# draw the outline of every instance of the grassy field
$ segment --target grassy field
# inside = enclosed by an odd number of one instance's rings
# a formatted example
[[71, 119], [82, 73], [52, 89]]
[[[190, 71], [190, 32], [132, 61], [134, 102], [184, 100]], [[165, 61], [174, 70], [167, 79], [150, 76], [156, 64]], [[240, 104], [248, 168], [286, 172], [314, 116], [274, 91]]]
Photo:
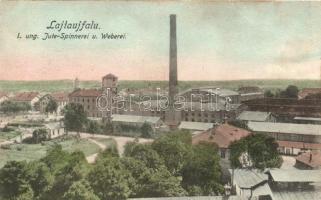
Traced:
[[[60, 144], [65, 151], [71, 152], [79, 150], [83, 152], [87, 156], [91, 155], [100, 151], [99, 146], [85, 139], [78, 141], [75, 139], [70, 139], [63, 141], [57, 140], [53, 140], [45, 143], [45, 145], [37, 144], [17, 144], [11, 145], [11, 149], [0, 149], [0, 168], [8, 161], [16, 160], [19, 161], [25, 160], [27, 161], [36, 160], [46, 155], [47, 149], [51, 147], [54, 142], [56, 142]], [[103, 143], [107, 145], [113, 145], [114, 141], [111, 139], [104, 139]]]
[[7, 132], [0, 131], [0, 142], [2, 142], [8, 140], [9, 140], [16, 137], [20, 135], [20, 132], [15, 131], [11, 131]]
[[[286, 88], [290, 84], [298, 86], [299, 88], [314, 87], [320, 87], [321, 85], [320, 80], [236, 80], [232, 81], [179, 81], [179, 89], [183, 90], [194, 87], [211, 86], [232, 89], [236, 89], [241, 86], [258, 86], [265, 89], [282, 89]], [[12, 92], [27, 91], [51, 92], [60, 91], [72, 91], [73, 87], [73, 80], [64, 80], [42, 81], [6, 81], [0, 80], [0, 91]], [[119, 81], [119, 89], [128, 88], [134, 89], [151, 88], [158, 88], [165, 89], [168, 85], [168, 81], [124, 81]], [[99, 80], [95, 81], [80, 81], [80, 88], [99, 88], [101, 84]]]

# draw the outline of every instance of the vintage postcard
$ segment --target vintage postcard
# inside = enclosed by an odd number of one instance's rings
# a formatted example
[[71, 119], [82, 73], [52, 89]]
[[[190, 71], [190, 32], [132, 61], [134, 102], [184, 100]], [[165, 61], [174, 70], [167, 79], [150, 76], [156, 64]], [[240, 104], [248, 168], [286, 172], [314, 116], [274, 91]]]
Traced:
[[321, 200], [321, 2], [227, 1], [0, 1], [0, 200], [229, 200]]

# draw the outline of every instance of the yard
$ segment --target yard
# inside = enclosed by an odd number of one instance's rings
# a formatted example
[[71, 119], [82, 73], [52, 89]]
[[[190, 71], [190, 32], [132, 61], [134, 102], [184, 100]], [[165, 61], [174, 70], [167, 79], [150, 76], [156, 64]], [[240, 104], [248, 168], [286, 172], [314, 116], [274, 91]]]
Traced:
[[[43, 144], [14, 144], [10, 146], [10, 149], [0, 149], [0, 168], [8, 161], [16, 160], [19, 161], [25, 160], [27, 161], [36, 160], [46, 155], [46, 151], [55, 143], [62, 145], [63, 149], [69, 152], [78, 151], [82, 151], [87, 156], [94, 154], [100, 151], [100, 147], [96, 144], [92, 142], [85, 138], [78, 140], [74, 138], [69, 138], [65, 140], [57, 139], [50, 141], [46, 142], [42, 145]], [[112, 139], [108, 139], [104, 138], [104, 139], [98, 141], [108, 146], [116, 143]]]
[[8, 140], [9, 140], [16, 137], [20, 135], [20, 132], [16, 131], [12, 130], [14, 131], [3, 132], [5, 131], [0, 131], [0, 143], [5, 141]]

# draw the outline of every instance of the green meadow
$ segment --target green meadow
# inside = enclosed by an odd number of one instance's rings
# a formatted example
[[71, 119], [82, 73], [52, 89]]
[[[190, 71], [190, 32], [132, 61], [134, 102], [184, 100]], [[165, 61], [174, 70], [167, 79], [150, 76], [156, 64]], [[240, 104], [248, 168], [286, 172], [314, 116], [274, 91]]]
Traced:
[[[197, 87], [211, 86], [230, 89], [236, 89], [242, 86], [258, 86], [264, 89], [269, 89], [273, 90], [286, 88], [289, 84], [295, 85], [299, 87], [299, 89], [309, 87], [321, 87], [321, 82], [318, 80], [280, 80], [274, 79], [276, 80], [244, 80], [222, 81], [179, 81], [179, 86], [180, 91], [190, 88]], [[61, 80], [39, 81], [8, 81], [0, 80], [0, 91], [11, 92], [34, 91], [44, 92], [48, 92], [67, 91], [68, 92], [73, 90], [73, 80]], [[126, 88], [135, 89], [156, 88], [166, 89], [168, 85], [168, 81], [137, 81], [123, 80], [119, 82], [119, 90]], [[80, 88], [99, 88], [101, 84], [97, 79], [92, 81], [80, 81]]]

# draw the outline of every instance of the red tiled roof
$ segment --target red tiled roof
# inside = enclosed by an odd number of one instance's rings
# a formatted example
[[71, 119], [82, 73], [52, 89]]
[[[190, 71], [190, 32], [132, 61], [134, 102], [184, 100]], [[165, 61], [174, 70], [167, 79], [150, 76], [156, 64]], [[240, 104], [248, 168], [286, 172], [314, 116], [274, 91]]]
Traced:
[[9, 95], [5, 92], [0, 92], [0, 98], [7, 96]]
[[252, 133], [244, 129], [238, 128], [228, 124], [223, 124], [216, 127], [214, 128], [196, 135], [192, 138], [192, 142], [193, 144], [197, 144], [203, 141], [216, 143], [220, 148], [228, 148], [231, 143], [238, 140], [251, 134]]
[[304, 98], [309, 95], [314, 94], [318, 94], [320, 93], [321, 95], [321, 88], [305, 88], [301, 90], [298, 95], [300, 98]]
[[80, 90], [76, 90], [68, 95], [70, 96], [68, 97], [97, 97], [101, 95], [102, 93], [102, 91], [101, 90], [93, 89], [78, 89]]
[[[321, 153], [317, 151], [314, 151], [310, 152], [304, 153], [296, 157], [296, 160], [309, 166], [313, 168], [320, 167], [321, 165]], [[310, 159], [311, 157], [311, 161]]]
[[60, 102], [69, 100], [68, 99], [68, 93], [64, 92], [55, 92], [57, 93], [52, 93], [51, 96], [55, 99], [53, 100]]
[[22, 93], [18, 93], [11, 99], [14, 101], [30, 101], [32, 100], [40, 94], [37, 92], [24, 92]]
[[317, 150], [321, 150], [321, 144], [317, 143], [307, 143], [301, 142], [285, 141], [277, 141], [277, 143], [278, 143], [280, 147], [294, 148], [301, 149], [306, 149]]

